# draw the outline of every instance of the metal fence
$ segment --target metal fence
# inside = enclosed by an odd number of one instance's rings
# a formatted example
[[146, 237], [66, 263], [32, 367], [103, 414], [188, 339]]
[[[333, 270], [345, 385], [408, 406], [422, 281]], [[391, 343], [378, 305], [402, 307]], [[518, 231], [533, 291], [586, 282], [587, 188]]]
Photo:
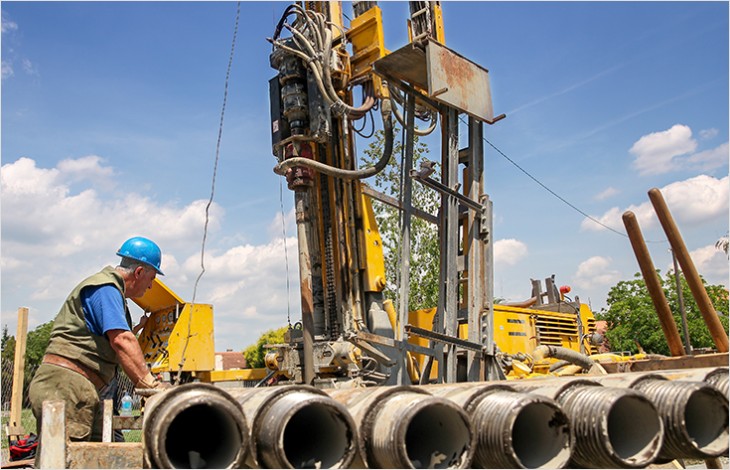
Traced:
[[[3, 465], [9, 461], [8, 442], [7, 427], [10, 417], [10, 406], [12, 394], [14, 368], [14, 364], [12, 360], [2, 361], [2, 368], [0, 376], [1, 418], [2, 427], [0, 435], [2, 452], [1, 459]], [[26, 434], [31, 433], [37, 433], [36, 426], [36, 421], [30, 409], [30, 404], [27, 398], [28, 383], [24, 383], [24, 389], [22, 406], [21, 423], [17, 423], [22, 427]], [[34, 375], [36, 367], [30, 367], [28, 375], [30, 378]]]

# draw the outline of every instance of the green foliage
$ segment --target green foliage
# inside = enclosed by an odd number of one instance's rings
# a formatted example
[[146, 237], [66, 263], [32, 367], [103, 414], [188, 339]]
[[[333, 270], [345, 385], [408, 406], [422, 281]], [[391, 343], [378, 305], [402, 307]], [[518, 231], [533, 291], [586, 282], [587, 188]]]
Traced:
[[[409, 311], [436, 306], [438, 301], [439, 252], [438, 230], [436, 226], [417, 217], [412, 217], [410, 231], [411, 235], [410, 280]], [[387, 283], [385, 295], [392, 300], [396, 301], [397, 281], [400, 275], [401, 226], [400, 211], [374, 200], [373, 207], [383, 243]], [[399, 198], [402, 178], [400, 157], [403, 150], [402, 142], [396, 138], [391, 159], [386, 169], [366, 182], [376, 189], [395, 198]], [[436, 192], [414, 181], [412, 187], [412, 205], [435, 216], [440, 208], [440, 197]], [[378, 131], [373, 141], [365, 151], [365, 163], [373, 163], [379, 159], [382, 154], [384, 135], [382, 131]], [[416, 137], [414, 142], [413, 167], [419, 169], [420, 163], [428, 158], [428, 147]], [[397, 128], [394, 133], [399, 136]]]
[[[664, 336], [651, 298], [641, 275], [637, 272], [634, 279], [629, 281], [621, 281], [609, 291], [607, 301], [608, 307], [597, 314], [597, 318], [608, 322], [607, 338], [613, 351], [625, 351], [638, 352], [638, 344], [648, 353], [669, 355], [669, 349]], [[680, 277], [690, 339], [693, 349], [715, 347], [712, 339], [694, 300], [684, 277]], [[681, 318], [675, 278], [673, 272], [668, 272], [663, 278], [658, 270], [662, 287], [674, 317], [680, 335], [683, 339]], [[728, 330], [728, 292], [722, 285], [708, 285], [701, 279], [726, 331]]]
[[[28, 333], [26, 339], [25, 361], [24, 368], [24, 401], [27, 400], [27, 393], [30, 382], [41, 363], [50, 339], [50, 335], [53, 325], [52, 320], [37, 327]], [[12, 371], [14, 362], [16, 339], [8, 334], [7, 329], [7, 325], [3, 327], [2, 340], [2, 371]], [[8, 377], [8, 387], [12, 382], [12, 377]]]
[[264, 362], [264, 358], [267, 351], [264, 346], [267, 344], [277, 344], [284, 343], [284, 336], [288, 329], [288, 326], [273, 330], [268, 330], [261, 335], [255, 344], [249, 346], [242, 352], [247, 362], [248, 367], [253, 368], [260, 368], [265, 366]]
[[49, 342], [54, 321], [50, 321], [39, 326], [28, 333], [26, 348], [26, 371], [30, 366], [34, 372], [40, 364]]

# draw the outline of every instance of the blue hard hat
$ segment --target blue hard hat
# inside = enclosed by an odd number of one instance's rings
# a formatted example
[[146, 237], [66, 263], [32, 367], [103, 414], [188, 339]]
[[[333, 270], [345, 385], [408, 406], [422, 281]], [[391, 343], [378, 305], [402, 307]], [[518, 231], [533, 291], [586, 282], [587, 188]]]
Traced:
[[161, 251], [157, 244], [147, 238], [141, 237], [132, 237], [124, 242], [116, 254], [121, 257], [128, 258], [141, 262], [153, 268], [160, 276], [165, 274], [160, 270], [161, 258]]

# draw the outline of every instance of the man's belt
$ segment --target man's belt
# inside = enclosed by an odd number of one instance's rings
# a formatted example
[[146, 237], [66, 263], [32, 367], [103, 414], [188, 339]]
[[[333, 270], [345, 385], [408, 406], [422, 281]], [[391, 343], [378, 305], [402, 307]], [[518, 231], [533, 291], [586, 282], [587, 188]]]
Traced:
[[81, 375], [90, 381], [95, 387], [99, 391], [107, 385], [97, 373], [76, 361], [54, 354], [48, 353], [43, 356], [42, 364], [51, 364], [68, 369]]

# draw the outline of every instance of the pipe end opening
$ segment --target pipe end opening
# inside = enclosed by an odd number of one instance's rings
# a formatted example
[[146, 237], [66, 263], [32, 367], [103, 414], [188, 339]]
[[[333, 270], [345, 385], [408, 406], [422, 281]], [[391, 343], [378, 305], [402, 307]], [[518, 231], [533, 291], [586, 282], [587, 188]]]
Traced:
[[472, 434], [467, 418], [458, 408], [446, 403], [436, 403], [425, 407], [415, 414], [408, 424], [405, 440], [407, 454], [413, 468], [432, 468], [436, 469], [455, 468], [462, 468], [468, 464], [468, 455], [470, 455]]

